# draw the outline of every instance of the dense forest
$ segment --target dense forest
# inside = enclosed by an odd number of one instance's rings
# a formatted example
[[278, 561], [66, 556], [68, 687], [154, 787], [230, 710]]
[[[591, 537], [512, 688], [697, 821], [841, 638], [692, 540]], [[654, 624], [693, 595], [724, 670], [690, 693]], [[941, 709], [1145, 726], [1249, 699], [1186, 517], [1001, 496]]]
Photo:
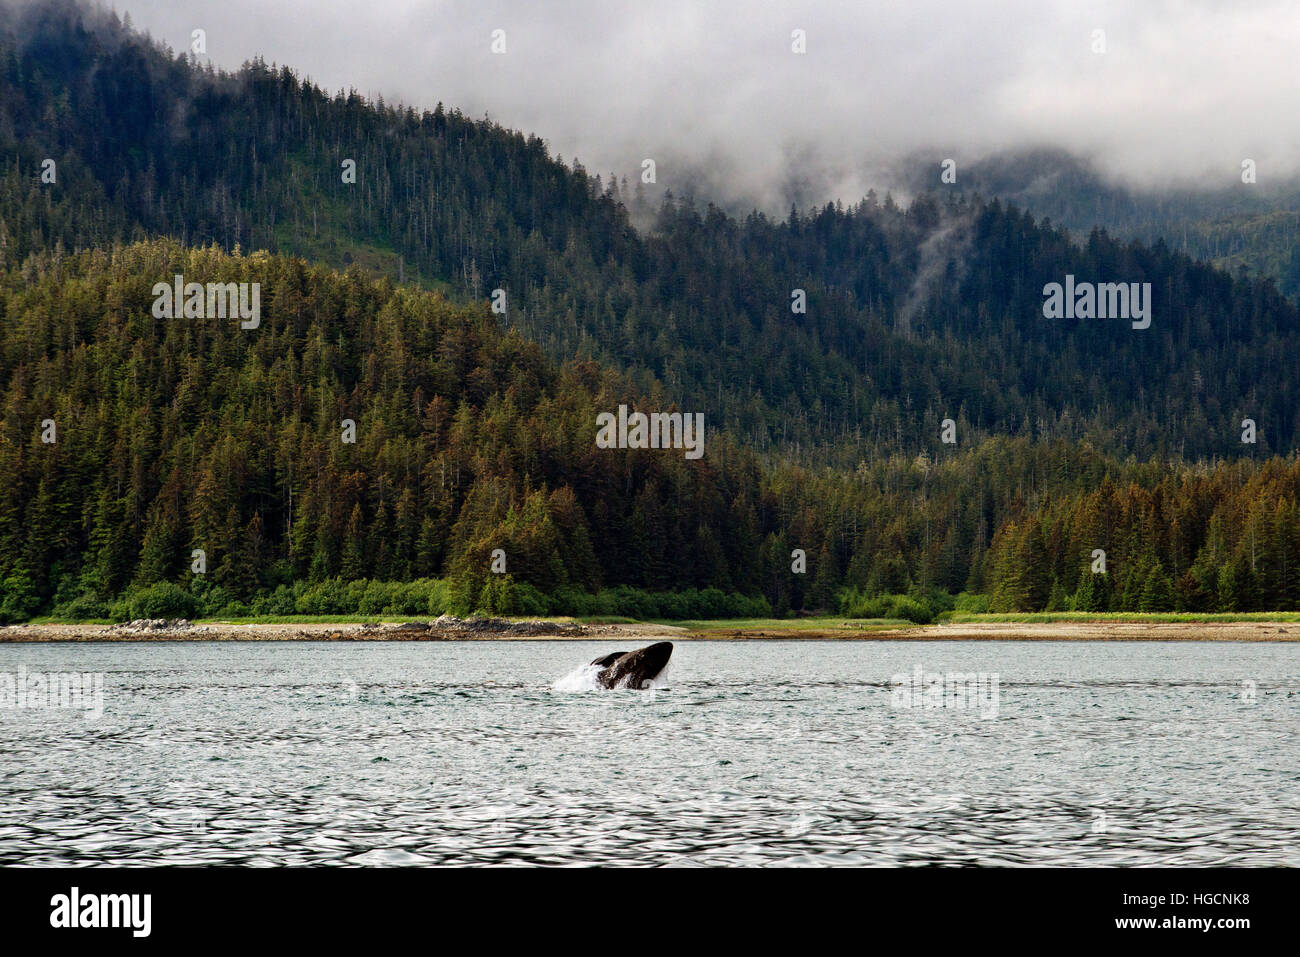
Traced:
[[[1296, 375], [1298, 310], [1269, 283], [1229, 275], [1166, 248], [1069, 234], [997, 200], [920, 195], [905, 206], [871, 194], [856, 205], [743, 217], [593, 175], [550, 156], [544, 142], [441, 108], [419, 113], [324, 90], [259, 61], [230, 76], [173, 54], [94, 7], [51, 0], [0, 12], [0, 479], [0, 619], [198, 614], [519, 612], [688, 617], [782, 614], [808, 608], [924, 621], [946, 608], [1243, 610], [1300, 607]], [[1151, 282], [1156, 305], [1149, 330], [1119, 320], [1044, 320], [1041, 288], [1070, 274], [1082, 281]], [[620, 407], [705, 414], [706, 454], [693, 462], [674, 449], [599, 449], [595, 417]], [[261, 325], [248, 330], [232, 319], [156, 315], [154, 286], [180, 273], [187, 282], [261, 284]], [[1257, 423], [1257, 442], [1242, 442], [1242, 419]], [[339, 176], [343, 159], [356, 160], [356, 183]], [[504, 315], [488, 304], [494, 289], [506, 291]], [[654, 228], [632, 228], [653, 202]], [[792, 311], [792, 291], [805, 292], [807, 312]]]
[[[1090, 163], [1062, 150], [1040, 148], [999, 153], [958, 165], [957, 181], [945, 187], [960, 196], [997, 196], [1083, 236], [1102, 223], [1112, 235], [1152, 243], [1163, 240], [1174, 250], [1235, 275], [1250, 275], [1273, 280], [1283, 295], [1293, 300], [1300, 296], [1300, 182], [1293, 177], [1280, 178], [1269, 168], [1254, 171], [1252, 182], [1242, 182], [1243, 171], [1234, 166], [1221, 170], [1219, 185], [1211, 187], [1155, 186], [1139, 189], [1109, 180]], [[913, 155], [900, 165], [896, 178], [910, 193], [932, 189], [941, 172], [933, 155]]]
[[[673, 449], [601, 449], [594, 442], [597, 413], [618, 407], [672, 408], [662, 389], [644, 396], [588, 359], [557, 365], [481, 306], [457, 306], [440, 295], [267, 253], [233, 256], [213, 247], [194, 251], [168, 240], [68, 254], [35, 253], [0, 276], [0, 469], [9, 491], [0, 504], [0, 578], [6, 617], [18, 618], [55, 605], [108, 615], [114, 597], [182, 581], [209, 612], [348, 610], [347, 601], [309, 586], [438, 579], [452, 582], [440, 608], [643, 611], [654, 592], [708, 592], [683, 610], [699, 613], [760, 613], [845, 606], [894, 594], [875, 610], [921, 616], [944, 606], [943, 593], [983, 592], [995, 609], [1068, 607], [1235, 610], [1300, 604], [1300, 460], [1227, 463], [1211, 468], [1116, 460], [1088, 445], [1000, 438], [937, 458], [892, 456], [850, 473], [769, 466], [725, 435], [713, 435], [698, 462]], [[178, 273], [195, 282], [258, 282], [264, 290], [261, 324], [245, 331], [235, 319], [154, 318], [153, 283]], [[372, 611], [420, 605], [432, 596], [380, 590]], [[1094, 548], [1106, 550], [1110, 566], [1096, 585], [1089, 566]], [[507, 574], [492, 577], [491, 553], [504, 552]], [[191, 573], [194, 548], [205, 552], [205, 574]], [[793, 550], [805, 551], [806, 572], [794, 571]], [[344, 441], [345, 421], [355, 423], [355, 442]]]
[[[1166, 248], [1118, 242], [1101, 233], [1073, 238], [997, 201], [922, 195], [905, 207], [871, 194], [852, 206], [793, 211], [783, 222], [755, 213], [738, 220], [671, 194], [670, 170], [653, 188], [606, 181], [551, 157], [543, 141], [441, 108], [424, 112], [323, 91], [290, 71], [255, 61], [231, 76], [170, 52], [69, 0], [25, 6], [0, 46], [0, 246], [14, 262], [36, 249], [77, 248], [167, 234], [185, 243], [290, 253], [342, 269], [354, 262], [398, 280], [444, 289], [458, 301], [484, 300], [495, 288], [506, 292], [507, 321], [558, 361], [587, 357], [628, 372], [644, 392], [656, 381], [760, 454], [851, 468], [875, 456], [931, 450], [942, 418], [955, 419], [962, 442], [1002, 435], [1091, 440], [1120, 455], [1239, 456], [1239, 421], [1248, 415], [1260, 425], [1259, 451], [1289, 452], [1300, 434], [1290, 358], [1300, 347], [1300, 315], [1270, 284], [1233, 278]], [[1150, 282], [1155, 300], [1152, 327], [1138, 333], [1121, 321], [1043, 319], [1042, 288], [1071, 274], [1081, 281]], [[630, 223], [638, 198], [658, 206], [657, 227], [643, 236]], [[43, 158], [58, 161], [58, 183], [40, 181]], [[356, 183], [344, 183], [341, 168], [347, 158], [356, 162]], [[792, 291], [804, 290], [807, 312], [792, 312]]]

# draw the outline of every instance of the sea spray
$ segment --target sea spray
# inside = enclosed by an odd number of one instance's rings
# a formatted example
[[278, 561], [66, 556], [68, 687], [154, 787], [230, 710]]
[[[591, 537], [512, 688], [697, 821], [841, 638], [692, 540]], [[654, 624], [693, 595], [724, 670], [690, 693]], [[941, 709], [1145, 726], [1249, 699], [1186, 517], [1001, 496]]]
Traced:
[[598, 691], [600, 687], [597, 681], [597, 676], [602, 670], [600, 666], [589, 664], [584, 664], [579, 666], [553, 683], [552, 690], [567, 692]]

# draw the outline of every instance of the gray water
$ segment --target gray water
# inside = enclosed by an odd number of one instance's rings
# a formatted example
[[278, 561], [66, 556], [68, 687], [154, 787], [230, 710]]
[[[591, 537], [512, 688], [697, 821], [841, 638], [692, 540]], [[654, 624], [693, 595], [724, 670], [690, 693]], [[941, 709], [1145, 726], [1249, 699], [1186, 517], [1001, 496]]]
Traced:
[[[640, 643], [540, 642], [457, 643], [187, 643], [0, 645], [0, 672], [103, 672], [103, 715], [97, 720], [76, 709], [0, 708], [0, 864], [116, 864], [948, 864], [1299, 865], [1300, 861], [1300, 646], [1288, 644], [746, 641], [678, 643], [666, 687], [646, 692], [556, 691], [555, 683], [601, 653]], [[998, 677], [997, 707], [903, 707], [890, 681], [919, 667], [928, 672], [981, 672]]]

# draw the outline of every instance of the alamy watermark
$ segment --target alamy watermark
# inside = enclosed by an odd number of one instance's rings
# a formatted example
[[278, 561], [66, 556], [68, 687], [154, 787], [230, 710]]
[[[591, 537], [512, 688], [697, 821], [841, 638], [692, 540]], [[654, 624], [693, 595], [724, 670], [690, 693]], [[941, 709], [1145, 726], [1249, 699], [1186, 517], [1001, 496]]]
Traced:
[[896, 708], [908, 708], [978, 710], [980, 718], [989, 719], [997, 717], [1000, 701], [998, 673], [973, 672], [926, 672], [918, 663], [911, 674], [897, 674], [892, 677], [891, 705]]
[[15, 709], [76, 709], [85, 711], [85, 718], [96, 721], [103, 716], [103, 673], [49, 672], [29, 672], [21, 664], [15, 673], [0, 672], [0, 710]]
[[617, 415], [605, 411], [596, 416], [597, 433], [596, 446], [602, 449], [685, 449], [685, 458], [689, 460], [699, 459], [704, 454], [704, 413], [628, 413], [627, 405], [619, 405]]
[[183, 274], [176, 274], [173, 283], [159, 282], [153, 286], [152, 293], [155, 297], [151, 314], [156, 318], [240, 318], [240, 329], [251, 330], [260, 326], [260, 283], [185, 283]]
[[152, 900], [151, 894], [129, 893], [83, 893], [76, 885], [66, 894], [56, 894], [50, 898], [51, 911], [49, 921], [51, 927], [59, 929], [98, 928], [114, 928], [129, 929], [136, 938], [150, 937]]
[[1065, 318], [1069, 319], [1114, 318], [1131, 320], [1133, 329], [1147, 329], [1151, 323], [1151, 283], [1107, 283], [1075, 282], [1074, 274], [1066, 274], [1064, 283], [1050, 282], [1043, 287], [1043, 317], [1051, 319]]

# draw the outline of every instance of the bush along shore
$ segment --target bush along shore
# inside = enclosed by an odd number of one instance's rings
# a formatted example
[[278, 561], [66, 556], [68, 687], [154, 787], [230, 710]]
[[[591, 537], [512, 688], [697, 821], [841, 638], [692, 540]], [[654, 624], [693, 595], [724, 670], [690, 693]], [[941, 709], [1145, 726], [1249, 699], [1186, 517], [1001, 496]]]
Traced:
[[6, 602], [0, 609], [0, 625], [21, 623], [39, 617], [68, 622], [95, 621], [123, 623], [149, 620], [332, 618], [388, 616], [424, 617], [490, 615], [529, 618], [561, 616], [655, 620], [771, 618], [773, 611], [765, 597], [723, 592], [715, 588], [656, 593], [623, 585], [594, 593], [564, 588], [550, 594], [506, 576], [492, 576], [480, 587], [470, 580], [424, 579], [407, 582], [331, 579], [282, 585], [245, 602], [226, 589], [195, 576], [187, 586], [169, 581], [132, 589], [107, 602], [88, 594], [58, 602], [46, 610], [33, 603]]
[[[287, 584], [243, 602], [226, 589], [196, 576], [186, 585], [167, 581], [130, 589], [109, 602], [85, 594], [45, 609], [0, 607], [0, 626], [26, 623], [95, 623], [114, 626], [103, 637], [196, 636], [202, 620], [240, 625], [343, 624], [361, 626], [359, 631], [337, 637], [364, 638], [583, 636], [582, 626], [543, 620], [561, 618], [625, 625], [649, 622], [672, 623], [702, 634], [836, 636], [859, 631], [927, 625], [1084, 625], [1114, 622], [1161, 624], [1300, 622], [1300, 611], [1176, 611], [1146, 608], [1095, 609], [1068, 596], [1058, 607], [1034, 612], [991, 611], [988, 596], [912, 588], [907, 594], [869, 594], [854, 588], [841, 590], [833, 608], [777, 615], [765, 598], [710, 589], [658, 592], [622, 586], [590, 592], [564, 588], [550, 594], [506, 576], [492, 576], [481, 587], [470, 581], [427, 579], [405, 582], [327, 580]], [[332, 637], [316, 628], [298, 637]], [[383, 628], [384, 636], [365, 630]]]

